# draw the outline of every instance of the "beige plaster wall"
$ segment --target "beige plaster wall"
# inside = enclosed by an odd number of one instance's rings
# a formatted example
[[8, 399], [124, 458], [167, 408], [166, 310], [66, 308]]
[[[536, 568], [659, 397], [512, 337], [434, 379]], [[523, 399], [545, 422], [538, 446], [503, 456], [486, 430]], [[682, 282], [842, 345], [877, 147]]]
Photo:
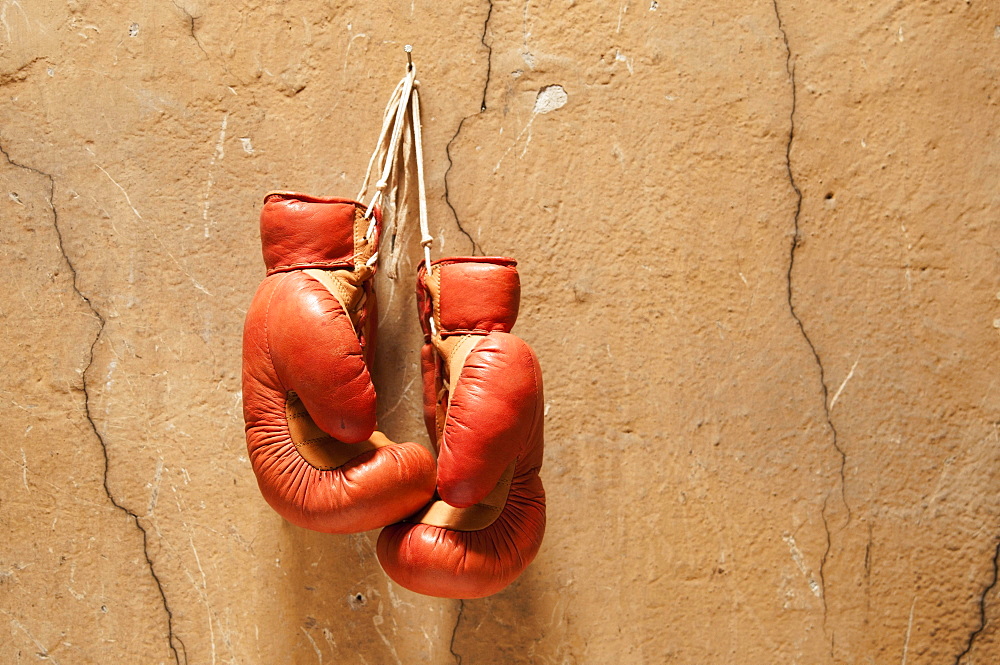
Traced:
[[[986, 665], [1000, 661], [1000, 395], [997, 376], [1000, 345], [999, 145], [1000, 4], [980, 0], [549, 2], [95, 0], [0, 0], [0, 323], [0, 663], [559, 663], [818, 663]], [[546, 379], [548, 534], [538, 560], [516, 584], [496, 597], [464, 603], [420, 597], [388, 582], [374, 557], [375, 532], [340, 538], [291, 528], [260, 499], [244, 450], [239, 381], [242, 316], [262, 273], [256, 224], [262, 194], [275, 187], [353, 196], [359, 186], [386, 97], [403, 70], [402, 44], [413, 43], [422, 82], [430, 204], [438, 255], [474, 252], [517, 256], [524, 286], [520, 332], [539, 352]], [[377, 378], [383, 427], [392, 437], [422, 441], [411, 251], [398, 282], [379, 276], [383, 314]], [[555, 84], [567, 93], [564, 107], [537, 105], [540, 91]]]

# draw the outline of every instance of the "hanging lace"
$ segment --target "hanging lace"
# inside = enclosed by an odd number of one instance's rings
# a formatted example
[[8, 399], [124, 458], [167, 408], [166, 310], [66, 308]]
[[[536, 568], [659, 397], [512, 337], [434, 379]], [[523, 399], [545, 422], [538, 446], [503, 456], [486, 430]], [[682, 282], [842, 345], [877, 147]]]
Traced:
[[[370, 239], [375, 229], [374, 208], [380, 206], [385, 227], [384, 236], [394, 243], [385, 266], [386, 274], [392, 279], [398, 278], [398, 262], [404, 245], [403, 240], [410, 215], [408, 202], [412, 199], [412, 187], [417, 184], [418, 214], [425, 265], [430, 270], [430, 247], [434, 238], [429, 234], [424, 177], [422, 140], [419, 101], [419, 83], [416, 79], [416, 68], [410, 63], [406, 74], [396, 86], [385, 109], [379, 139], [368, 165], [362, 186], [357, 200], [364, 201], [376, 171], [379, 175], [364, 217], [372, 219], [365, 237]], [[371, 264], [379, 260], [377, 252], [372, 258]]]

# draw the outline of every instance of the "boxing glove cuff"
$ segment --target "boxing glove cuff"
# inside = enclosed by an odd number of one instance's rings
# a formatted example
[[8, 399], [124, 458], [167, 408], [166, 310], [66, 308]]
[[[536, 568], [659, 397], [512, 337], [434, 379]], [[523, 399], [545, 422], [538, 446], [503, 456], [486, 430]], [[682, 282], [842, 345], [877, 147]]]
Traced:
[[470, 334], [487, 334], [491, 332], [510, 332], [517, 318], [520, 296], [520, 286], [515, 260], [503, 257], [453, 257], [432, 262], [432, 274], [428, 276], [425, 266], [421, 267], [418, 274], [418, 304], [425, 335], [430, 335], [428, 317], [432, 310], [438, 333], [442, 337]]
[[372, 220], [364, 218], [365, 206], [353, 200], [333, 197], [319, 197], [284, 191], [277, 191], [266, 194], [260, 218], [260, 229], [264, 261], [269, 275], [279, 272], [309, 268], [340, 268], [355, 269], [364, 267], [378, 248], [378, 224], [373, 227], [370, 237], [366, 238]]

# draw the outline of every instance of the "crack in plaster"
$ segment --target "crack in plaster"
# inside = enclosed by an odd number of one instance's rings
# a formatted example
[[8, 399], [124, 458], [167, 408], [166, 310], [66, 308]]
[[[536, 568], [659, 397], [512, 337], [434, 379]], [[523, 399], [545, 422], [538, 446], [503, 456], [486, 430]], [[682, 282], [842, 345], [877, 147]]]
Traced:
[[451, 152], [451, 146], [458, 137], [466, 120], [474, 116], [470, 115], [464, 117], [460, 122], [455, 133], [446, 146], [446, 155], [449, 165], [444, 174], [444, 198], [454, 217], [459, 231], [466, 236], [472, 245], [472, 253], [475, 257], [477, 250], [480, 255], [485, 255], [485, 253], [477, 242], [463, 226], [459, 219], [457, 211], [450, 199], [450, 193], [448, 181], [448, 177], [454, 164]]
[[989, 584], [985, 587], [979, 599], [979, 607], [980, 623], [978, 627], [969, 634], [968, 641], [963, 651], [958, 655], [954, 661], [955, 665], [959, 665], [964, 657], [970, 653], [974, 645], [975, 640], [983, 631], [987, 624], [986, 607], [987, 597], [992, 590], [996, 587], [1000, 573], [1000, 541], [998, 541], [992, 561], [992, 579]]
[[823, 508], [821, 511], [821, 517], [824, 527], [826, 538], [825, 548], [820, 562], [819, 571], [820, 582], [822, 593], [823, 614], [824, 628], [825, 629], [828, 611], [826, 592], [825, 570], [832, 544], [832, 538], [826, 514], [827, 506], [830, 497], [829, 493], [824, 500]]
[[[472, 245], [472, 255], [485, 255], [484, 251], [479, 244], [463, 226], [460, 220], [456, 209], [450, 199], [450, 191], [448, 181], [448, 177], [454, 165], [451, 150], [453, 144], [459, 136], [466, 121], [477, 114], [471, 114], [462, 118], [454, 134], [446, 146], [446, 156], [449, 163], [444, 175], [444, 198], [455, 219], [456, 224], [460, 232], [466, 236]], [[483, 88], [481, 107], [479, 113], [487, 111], [486, 98], [492, 72], [492, 46], [486, 42], [486, 36], [489, 30], [489, 26], [494, 7], [493, 0], [488, 0], [489, 7], [484, 22], [481, 43], [487, 50], [487, 66], [486, 77]]]
[[488, 30], [494, 7], [493, 0], [488, 0], [489, 4], [489, 8], [484, 23], [483, 32], [481, 38], [481, 42], [487, 50], [487, 65], [486, 80], [484, 85], [480, 112], [484, 112], [487, 110], [486, 99], [487, 93], [492, 71], [492, 52], [493, 54], [492, 44], [487, 44], [486, 37]]
[[199, 17], [195, 17], [188, 9], [172, 0], [172, 2], [185, 16], [189, 20], [190, 35], [204, 55], [209, 60], [211, 59], [205, 49], [196, 35], [196, 22]]
[[[172, 4], [184, 14], [189, 24], [189, 34], [205, 57], [209, 63], [215, 63], [216, 61], [210, 56], [202, 43], [196, 34], [196, 23], [204, 16], [195, 16], [187, 9], [183, 6], [172, 0]], [[226, 62], [224, 57], [220, 57], [216, 63], [220, 66], [225, 73], [234, 79], [241, 85], [249, 85], [242, 78], [232, 72]], [[254, 100], [250, 107], [257, 108], [256, 100]]]
[[871, 551], [873, 543], [873, 528], [870, 522], [868, 528], [868, 539], [865, 547], [864, 564], [866, 582], [870, 580], [871, 572]]
[[[822, 392], [824, 415], [832, 436], [832, 445], [840, 457], [840, 495], [847, 513], [847, 524], [852, 518], [851, 508], [846, 499], [846, 454], [840, 445], [836, 428], [831, 418], [829, 392], [822, 360], [815, 346], [794, 306], [793, 272], [797, 250], [800, 244], [800, 218], [802, 209], [803, 195], [794, 175], [791, 162], [791, 151], [795, 136], [795, 115], [797, 107], [797, 89], [794, 63], [788, 37], [777, 0], [772, 0], [778, 27], [786, 52], [785, 66], [789, 77], [791, 92], [791, 109], [789, 113], [789, 127], [788, 138], [785, 148], [785, 163], [789, 182], [795, 194], [796, 203], [793, 218], [793, 235], [789, 253], [789, 260], [786, 278], [789, 310], [817, 365]], [[828, 607], [825, 572], [832, 546], [832, 534], [829, 527], [828, 512], [830, 493], [824, 499], [821, 515], [826, 537], [826, 545], [820, 561], [819, 573], [822, 590], [824, 633], [827, 629]], [[831, 658], [835, 658], [835, 634], [830, 634]]]
[[464, 600], [459, 600], [459, 610], [456, 617], [456, 621], [453, 630], [449, 647], [450, 654], [455, 658], [457, 665], [462, 665], [463, 657], [454, 650], [459, 625], [461, 621], [465, 606], [464, 605]]
[[66, 252], [57, 209], [55, 205], [55, 178], [51, 174], [13, 160], [5, 148], [0, 145], [0, 152], [10, 165], [40, 175], [49, 182], [48, 202], [52, 213], [53, 226], [57, 239], [57, 247], [71, 275], [71, 285], [74, 292], [86, 305], [100, 325], [89, 347], [87, 361], [81, 375], [85, 417], [101, 447], [104, 462], [103, 481], [103, 488], [111, 504], [131, 518], [142, 535], [144, 557], [161, 599], [163, 608], [167, 615], [168, 641], [176, 663], [180, 665], [181, 661], [175, 642], [179, 644], [184, 655], [184, 663], [187, 664], [186, 649], [181, 639], [173, 633], [173, 613], [169, 606], [161, 580], [156, 572], [148, 550], [148, 533], [141, 523], [137, 514], [120, 503], [113, 495], [109, 486], [109, 459], [107, 443], [97, 426], [92, 414], [87, 377], [95, 358], [95, 349], [105, 330], [106, 320], [86, 295], [79, 288], [76, 268]]
[[789, 75], [792, 98], [791, 110], [789, 115], [790, 125], [785, 154], [787, 171], [790, 184], [795, 193], [796, 202], [793, 220], [793, 238], [789, 254], [789, 261], [787, 273], [787, 296], [790, 312], [811, 352], [818, 369], [823, 398], [824, 413], [827, 424], [832, 434], [832, 444], [841, 459], [839, 474], [840, 478], [841, 497], [848, 514], [848, 522], [851, 518], [851, 510], [846, 498], [846, 454], [839, 444], [838, 434], [831, 417], [829, 403], [829, 391], [825, 375], [825, 370], [818, 352], [794, 306], [793, 287], [792, 277], [795, 263], [796, 252], [800, 244], [800, 220], [803, 198], [802, 192], [795, 179], [791, 164], [791, 150], [795, 135], [795, 116], [797, 101], [797, 92], [794, 67], [790, 46], [778, 6], [777, 0], [772, 1], [786, 51], [786, 69]]

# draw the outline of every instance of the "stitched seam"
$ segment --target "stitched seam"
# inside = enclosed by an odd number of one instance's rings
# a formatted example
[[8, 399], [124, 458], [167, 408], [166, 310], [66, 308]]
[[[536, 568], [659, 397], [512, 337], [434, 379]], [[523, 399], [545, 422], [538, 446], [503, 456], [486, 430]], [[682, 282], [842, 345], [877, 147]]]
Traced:
[[[435, 322], [439, 325], [444, 326], [441, 317], [441, 300], [442, 296], [441, 287], [441, 279], [442, 269], [438, 268], [436, 272], [437, 286], [437, 298], [433, 298], [434, 314]], [[435, 273], [432, 269], [431, 278], [435, 280]]]
[[267, 271], [267, 276], [277, 273], [284, 272], [297, 269], [313, 267], [340, 267], [350, 269], [354, 267], [351, 262], [342, 260], [330, 260], [326, 261], [303, 262], [290, 264], [282, 264], [272, 268]]
[[486, 335], [493, 332], [507, 332], [501, 328], [497, 329], [476, 328], [466, 329], [457, 329], [441, 330], [441, 335], [444, 336], [459, 334], [467, 335], [476, 334]]
[[[364, 239], [365, 228], [364, 211], [358, 207], [355, 207], [355, 211], [353, 227], [353, 242], [354, 252], [353, 261], [355, 268], [359, 268], [365, 264], [368, 257], [361, 256], [362, 248], [361, 244]], [[371, 249], [367, 247], [364, 249]]]
[[322, 436], [303, 440], [299, 442], [293, 442], [296, 448], [305, 445], [313, 444], [317, 442], [325, 441], [334, 437]]
[[468, 257], [451, 257], [443, 258], [433, 261], [432, 265], [436, 266], [445, 265], [453, 265], [463, 263], [474, 263], [491, 264], [506, 268], [516, 269], [517, 260], [509, 257], [483, 256], [472, 256]]
[[298, 200], [306, 202], [323, 203], [337, 203], [354, 204], [356, 207], [364, 205], [355, 200], [341, 197], [327, 196], [316, 196], [288, 190], [273, 190], [264, 195], [264, 202], [267, 203], [274, 197], [279, 201]]

